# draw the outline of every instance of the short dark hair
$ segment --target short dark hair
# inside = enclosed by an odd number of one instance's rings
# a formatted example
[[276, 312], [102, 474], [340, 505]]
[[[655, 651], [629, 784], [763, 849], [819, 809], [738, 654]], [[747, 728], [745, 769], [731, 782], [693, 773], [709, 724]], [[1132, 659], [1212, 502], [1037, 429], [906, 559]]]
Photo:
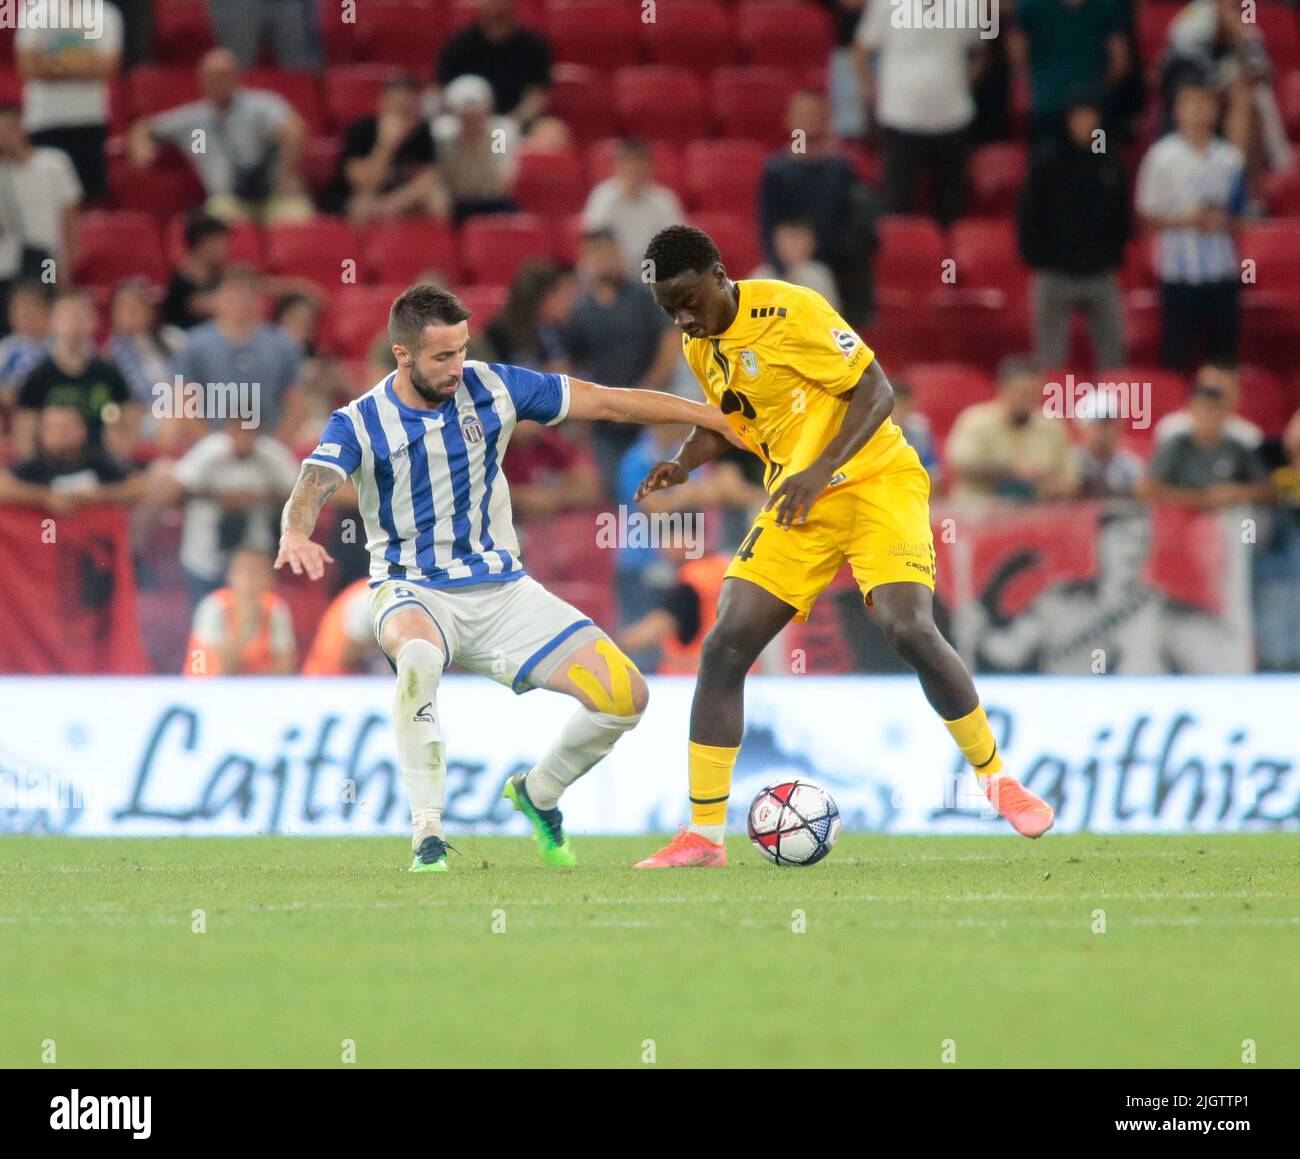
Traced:
[[699, 229], [684, 225], [674, 225], [661, 230], [651, 239], [644, 256], [651, 265], [651, 281], [668, 280], [686, 272], [707, 272], [722, 261], [720, 252], [710, 237]]
[[227, 236], [230, 232], [230, 227], [223, 221], [201, 210], [196, 210], [187, 216], [184, 226], [184, 239], [187, 250], [191, 250], [211, 236]]
[[424, 330], [428, 324], [454, 325], [470, 318], [471, 313], [451, 291], [425, 282], [410, 287], [395, 299], [390, 311], [388, 333], [391, 344], [403, 346], [409, 350], [418, 350]]
[[1042, 367], [1034, 356], [1025, 354], [1013, 353], [1002, 358], [998, 365], [996, 375], [996, 381], [999, 387], [1012, 380], [1026, 375], [1038, 375], [1042, 373]]

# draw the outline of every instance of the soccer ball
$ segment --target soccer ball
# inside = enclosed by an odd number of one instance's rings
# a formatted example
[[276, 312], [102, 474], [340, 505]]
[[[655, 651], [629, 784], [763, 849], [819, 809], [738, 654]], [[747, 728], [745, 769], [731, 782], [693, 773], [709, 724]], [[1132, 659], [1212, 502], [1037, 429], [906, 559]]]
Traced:
[[829, 794], [812, 781], [796, 780], [765, 787], [754, 799], [748, 814], [748, 831], [751, 842], [770, 860], [780, 866], [804, 866], [814, 864], [827, 856], [837, 840], [840, 829], [839, 809]]

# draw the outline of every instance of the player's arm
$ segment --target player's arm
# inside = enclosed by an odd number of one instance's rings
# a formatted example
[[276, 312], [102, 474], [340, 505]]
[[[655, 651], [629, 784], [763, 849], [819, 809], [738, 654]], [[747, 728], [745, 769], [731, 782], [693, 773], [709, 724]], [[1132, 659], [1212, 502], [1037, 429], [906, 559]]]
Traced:
[[577, 379], [569, 378], [570, 393], [569, 418], [645, 424], [649, 425], [678, 423], [702, 427], [718, 433], [726, 440], [732, 440], [741, 445], [720, 410], [702, 403], [654, 390], [610, 388]]
[[893, 388], [874, 357], [851, 391], [849, 405], [839, 429], [820, 454], [808, 467], [787, 477], [768, 499], [764, 509], [776, 506], [777, 526], [790, 527], [798, 516], [801, 522], [805, 520], [813, 502], [827, 487], [836, 470], [849, 460], [871, 439], [893, 410], [895, 398]]
[[639, 486], [634, 497], [638, 503], [651, 493], [667, 488], [684, 484], [694, 469], [719, 457], [731, 448], [733, 441], [712, 429], [696, 426], [673, 459], [656, 463]]
[[280, 547], [274, 566], [278, 570], [287, 562], [295, 575], [307, 574], [310, 579], [317, 580], [323, 576], [325, 562], [335, 562], [325, 549], [311, 540], [319, 514], [325, 503], [343, 482], [343, 477], [338, 470], [309, 460], [303, 464], [295, 486], [282, 512]]

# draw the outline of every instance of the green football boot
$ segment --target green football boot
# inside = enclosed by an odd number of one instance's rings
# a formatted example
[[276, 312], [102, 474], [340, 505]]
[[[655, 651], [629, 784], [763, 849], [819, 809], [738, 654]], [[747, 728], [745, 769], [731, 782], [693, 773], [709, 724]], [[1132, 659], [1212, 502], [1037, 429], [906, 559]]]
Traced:
[[421, 843], [414, 855], [409, 871], [415, 873], [449, 872], [449, 865], [445, 854], [456, 851], [442, 839], [436, 836], [428, 836]]
[[559, 809], [541, 810], [536, 807], [528, 795], [525, 785], [526, 774], [518, 774], [507, 780], [501, 796], [511, 801], [516, 811], [522, 812], [532, 825], [542, 859], [549, 866], [557, 868], [567, 868], [576, 866], [577, 860], [575, 851], [563, 830], [563, 818]]

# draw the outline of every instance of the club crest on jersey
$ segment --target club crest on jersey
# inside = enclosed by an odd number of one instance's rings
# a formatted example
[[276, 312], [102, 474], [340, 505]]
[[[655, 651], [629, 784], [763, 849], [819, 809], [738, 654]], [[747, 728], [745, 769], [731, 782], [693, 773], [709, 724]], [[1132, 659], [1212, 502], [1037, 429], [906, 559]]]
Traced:
[[740, 359], [742, 367], [747, 377], [751, 379], [757, 378], [759, 370], [758, 360], [754, 351], [749, 349], [745, 349], [740, 352]]
[[461, 415], [461, 428], [465, 440], [470, 443], [476, 443], [482, 441], [484, 433], [481, 423], [475, 414], [471, 412]]
[[831, 328], [830, 332], [842, 354], [847, 358], [851, 357], [859, 342], [857, 335], [851, 331], [842, 330], [837, 328]]

